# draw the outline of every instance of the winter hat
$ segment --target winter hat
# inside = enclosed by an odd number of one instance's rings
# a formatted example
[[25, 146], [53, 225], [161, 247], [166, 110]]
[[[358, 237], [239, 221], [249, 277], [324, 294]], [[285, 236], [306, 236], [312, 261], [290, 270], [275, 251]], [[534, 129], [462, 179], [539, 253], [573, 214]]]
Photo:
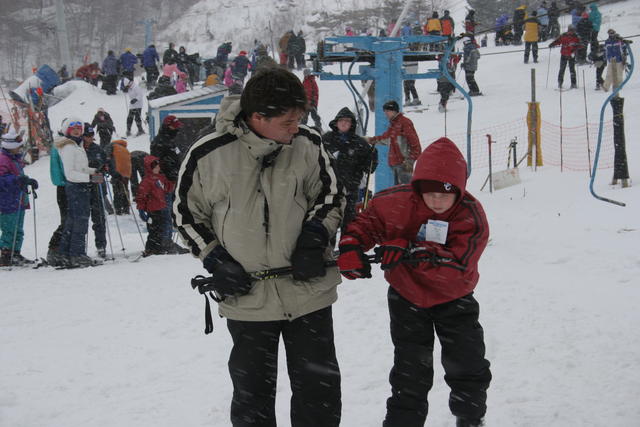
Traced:
[[18, 148], [24, 145], [24, 141], [22, 139], [22, 134], [17, 134], [12, 127], [8, 132], [2, 135], [1, 140], [1, 147], [9, 150], [13, 149]]
[[172, 129], [177, 129], [182, 128], [183, 124], [177, 117], [173, 115], [168, 115], [170, 116], [165, 117], [162, 124]]
[[85, 122], [84, 124], [84, 128], [83, 137], [91, 137], [95, 135], [95, 133], [94, 129], [89, 123]]
[[462, 38], [463, 45], [464, 44], [466, 44], [471, 42], [471, 38], [466, 36]]
[[311, 74], [311, 70], [307, 68], [306, 67], [303, 71], [303, 75], [306, 76], [312, 75]]
[[72, 116], [67, 118], [63, 120], [61, 127], [61, 131], [64, 135], [68, 135], [71, 128], [80, 128], [83, 133], [84, 131], [84, 123], [81, 119]]
[[583, 18], [587, 18], [589, 17], [587, 12], [583, 12], [581, 16]]
[[422, 194], [425, 193], [454, 193], [459, 194], [459, 189], [454, 185], [450, 183], [446, 182], [444, 183], [439, 181], [431, 180], [422, 180], [415, 183], [414, 185], [417, 191]]
[[570, 24], [568, 27], [568, 31], [575, 31], [575, 26]]
[[242, 49], [239, 53], [240, 56], [246, 56], [247, 54], [247, 52], [243, 50]]
[[383, 110], [385, 110], [399, 112], [399, 106], [397, 102], [393, 100], [389, 100], [391, 101], [387, 101], [383, 106]]

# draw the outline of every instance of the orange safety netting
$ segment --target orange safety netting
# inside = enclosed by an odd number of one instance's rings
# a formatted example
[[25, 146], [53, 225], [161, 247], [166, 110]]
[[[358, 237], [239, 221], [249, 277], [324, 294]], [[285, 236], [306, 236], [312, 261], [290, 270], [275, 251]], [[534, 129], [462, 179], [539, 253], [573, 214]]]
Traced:
[[[593, 163], [597, 143], [599, 123], [588, 123], [589, 147], [590, 155], [587, 146], [587, 130], [585, 125], [572, 127], [561, 126], [541, 119], [541, 145], [543, 162], [545, 166], [561, 167], [561, 138], [562, 140], [562, 165], [563, 169], [575, 171], [588, 171]], [[471, 136], [471, 156], [473, 169], [488, 169], [489, 165], [487, 134], [491, 135], [492, 145], [492, 161], [494, 171], [513, 166], [513, 159], [510, 153], [509, 147], [515, 138], [518, 161], [527, 154], [528, 131], [526, 117], [514, 121], [479, 129], [473, 130]], [[613, 168], [614, 153], [613, 136], [613, 121], [604, 122], [602, 143], [598, 168], [603, 169]], [[466, 158], [466, 133], [462, 132], [448, 135], [459, 147]]]

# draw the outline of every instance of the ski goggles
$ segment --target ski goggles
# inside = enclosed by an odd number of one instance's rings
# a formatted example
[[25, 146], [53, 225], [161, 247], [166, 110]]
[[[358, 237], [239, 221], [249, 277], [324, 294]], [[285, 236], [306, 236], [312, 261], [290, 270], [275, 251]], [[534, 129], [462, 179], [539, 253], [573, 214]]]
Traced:
[[74, 128], [83, 128], [83, 122], [78, 121], [74, 121], [70, 123], [69, 123], [68, 127], [69, 129]]

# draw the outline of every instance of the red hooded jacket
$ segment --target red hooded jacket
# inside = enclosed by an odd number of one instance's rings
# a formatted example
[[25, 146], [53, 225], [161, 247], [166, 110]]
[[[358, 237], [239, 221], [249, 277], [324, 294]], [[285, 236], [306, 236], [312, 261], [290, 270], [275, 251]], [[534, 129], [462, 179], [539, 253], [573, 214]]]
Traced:
[[390, 166], [394, 166], [402, 164], [406, 160], [403, 152], [407, 153], [409, 158], [415, 161], [419, 157], [421, 150], [420, 142], [412, 121], [401, 113], [399, 113], [390, 121], [390, 125], [387, 131], [378, 136], [371, 137], [369, 142], [375, 142], [387, 139], [390, 139], [388, 158], [388, 162]]
[[[395, 239], [402, 238], [411, 241], [414, 245], [452, 260], [438, 265], [427, 262], [416, 264], [401, 264], [385, 272], [385, 278], [398, 293], [417, 306], [427, 308], [457, 299], [473, 291], [479, 279], [477, 264], [489, 238], [489, 226], [481, 204], [466, 191], [466, 162], [455, 144], [446, 138], [441, 138], [426, 148], [417, 161], [411, 184], [395, 186], [378, 193], [372, 200], [368, 208], [349, 224], [345, 233], [358, 239], [366, 252], [376, 245]], [[461, 191], [454, 205], [447, 211], [441, 214], [434, 213], [424, 203], [421, 194], [415, 191], [415, 183], [422, 180], [433, 180], [453, 184]], [[420, 227], [429, 220], [448, 221], [448, 232], [445, 244], [416, 240]]]
[[552, 47], [560, 45], [561, 47], [561, 56], [570, 56], [576, 51], [577, 51], [581, 44], [580, 40], [576, 34], [572, 31], [564, 33], [557, 39], [550, 44], [549, 47]]
[[150, 155], [144, 157], [144, 164], [145, 174], [138, 188], [135, 198], [137, 209], [151, 212], [161, 210], [166, 207], [166, 203], [165, 194], [173, 191], [173, 185], [162, 173], [154, 174], [151, 165], [154, 161], [159, 163], [159, 158]]

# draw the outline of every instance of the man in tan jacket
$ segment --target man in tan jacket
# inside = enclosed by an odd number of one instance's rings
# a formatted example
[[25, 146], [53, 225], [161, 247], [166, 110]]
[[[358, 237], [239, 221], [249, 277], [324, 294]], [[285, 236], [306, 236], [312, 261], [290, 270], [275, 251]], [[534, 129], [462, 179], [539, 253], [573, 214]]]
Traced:
[[[220, 298], [219, 313], [225, 318], [234, 344], [228, 363], [234, 391], [231, 407], [232, 426], [276, 426], [275, 406], [278, 344], [281, 334], [285, 345], [292, 391], [291, 426], [339, 426], [341, 411], [340, 375], [334, 348], [331, 304], [337, 299], [336, 285], [341, 281], [336, 267], [326, 268], [324, 262], [332, 257], [332, 249], [329, 244], [340, 224], [344, 205], [344, 195], [318, 133], [298, 123], [306, 106], [305, 90], [297, 77], [285, 69], [271, 68], [258, 73], [249, 80], [242, 95], [225, 97], [216, 120], [216, 131], [195, 142], [181, 165], [173, 211], [179, 231], [192, 252], [212, 275], [214, 289]], [[252, 282], [247, 272], [290, 266], [293, 270], [293, 275]]]

